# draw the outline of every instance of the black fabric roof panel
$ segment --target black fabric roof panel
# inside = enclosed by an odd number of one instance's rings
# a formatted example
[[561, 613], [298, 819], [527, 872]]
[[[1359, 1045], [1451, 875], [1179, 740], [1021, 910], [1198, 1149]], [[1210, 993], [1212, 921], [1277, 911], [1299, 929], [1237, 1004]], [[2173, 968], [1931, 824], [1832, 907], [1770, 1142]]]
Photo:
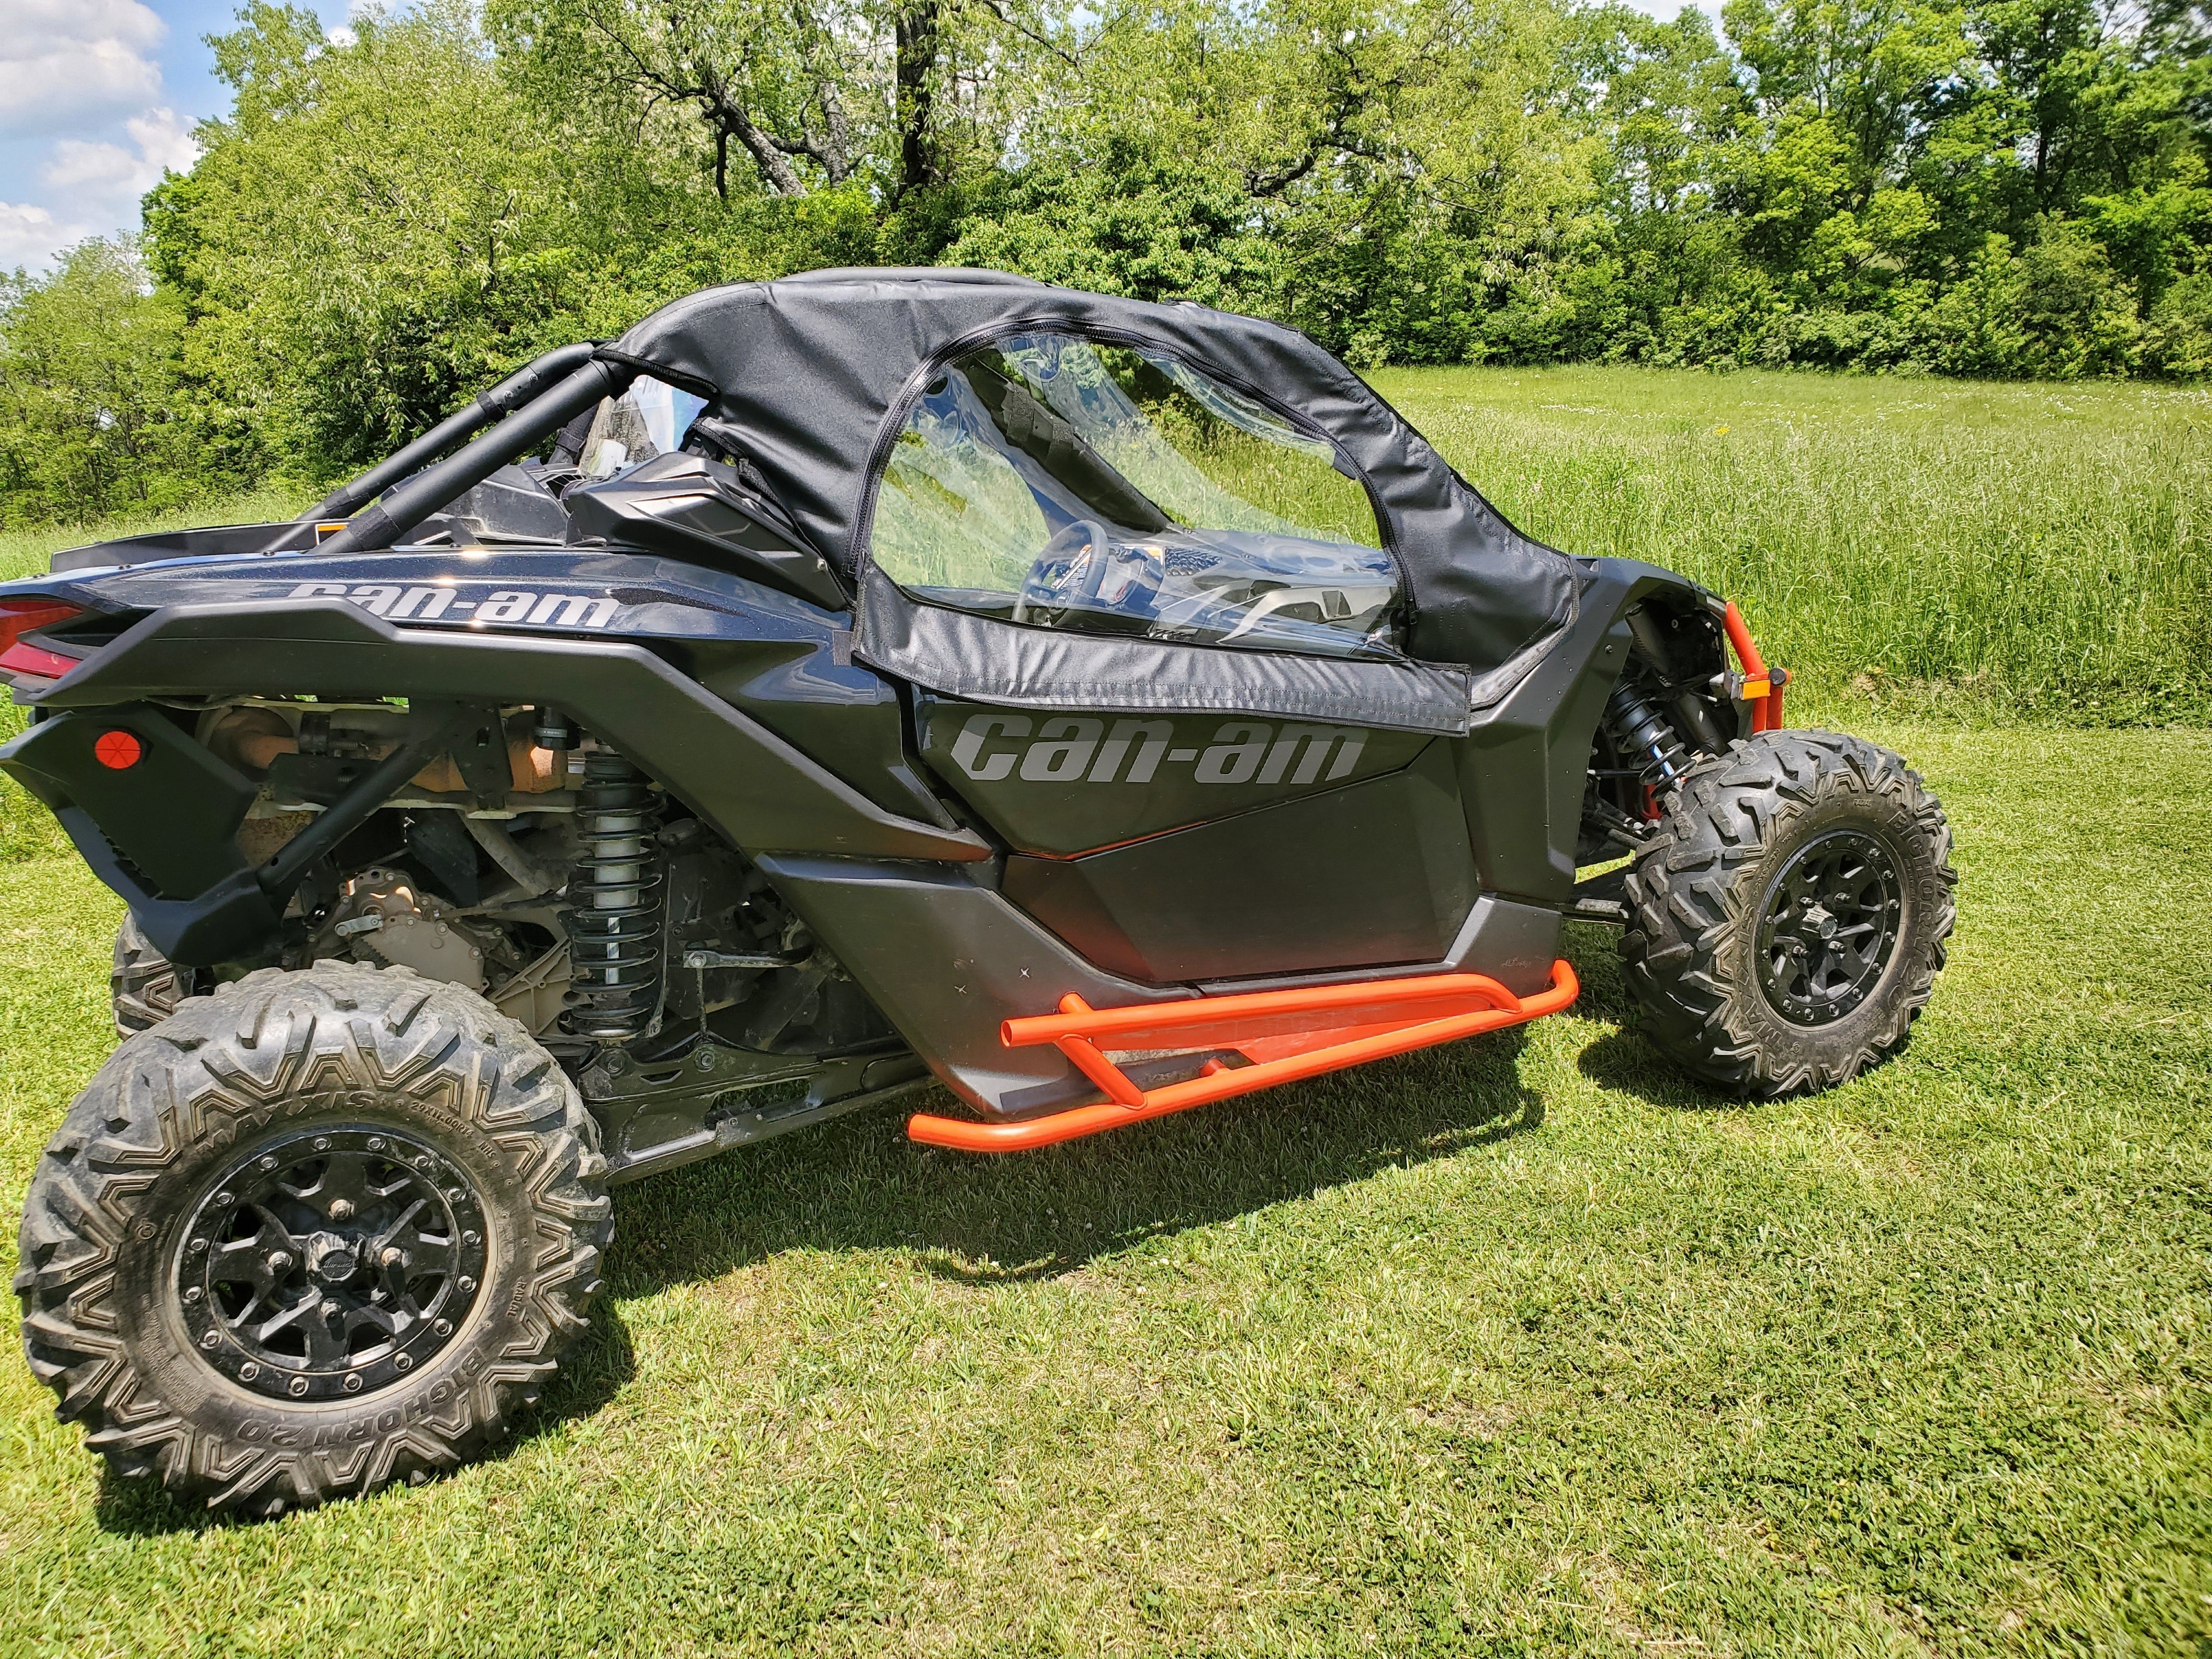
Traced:
[[635, 325], [602, 353], [708, 397], [712, 412], [741, 426], [751, 439], [750, 459], [817, 548], [855, 586], [866, 552], [871, 460], [928, 375], [953, 356], [1013, 333], [1048, 330], [1139, 343], [1181, 356], [1214, 377], [1327, 433], [1365, 476], [1377, 499], [1413, 609], [1407, 645], [1414, 657], [1477, 670], [1477, 702], [1501, 694], [1574, 619], [1578, 588], [1572, 561], [1517, 532], [1359, 378], [1295, 330], [1184, 302], [1154, 304], [1059, 289], [1000, 273], [949, 268], [832, 270], [705, 290], [670, 304]]

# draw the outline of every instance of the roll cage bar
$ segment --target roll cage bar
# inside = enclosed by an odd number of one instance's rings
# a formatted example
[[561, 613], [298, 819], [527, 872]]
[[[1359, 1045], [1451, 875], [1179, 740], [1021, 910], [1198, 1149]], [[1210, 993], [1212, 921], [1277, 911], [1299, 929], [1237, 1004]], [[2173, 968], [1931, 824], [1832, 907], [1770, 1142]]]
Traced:
[[[599, 345], [586, 341], [547, 352], [404, 447], [332, 493], [303, 515], [300, 522], [318, 522], [350, 514], [345, 526], [315, 545], [319, 554], [337, 555], [390, 546], [453, 499], [549, 437], [602, 398], [624, 393], [640, 373], [635, 367], [598, 357]], [[470, 439], [487, 420], [504, 416], [490, 430]], [[470, 440], [442, 460], [433, 459], [464, 439]], [[375, 505], [359, 509], [381, 494]]]

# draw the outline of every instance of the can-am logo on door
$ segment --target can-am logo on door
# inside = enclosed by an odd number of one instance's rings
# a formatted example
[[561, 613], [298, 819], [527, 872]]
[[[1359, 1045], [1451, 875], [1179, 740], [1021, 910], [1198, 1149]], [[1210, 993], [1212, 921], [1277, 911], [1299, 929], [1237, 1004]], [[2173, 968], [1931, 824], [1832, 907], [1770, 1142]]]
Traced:
[[466, 620], [475, 622], [605, 629], [619, 607], [613, 598], [511, 589], [495, 589], [481, 600], [465, 598], [458, 587], [449, 585], [350, 584], [333, 581], [299, 583], [287, 598], [341, 598], [391, 621]]
[[1031, 782], [1152, 784], [1163, 766], [1190, 766], [1193, 782], [1213, 785], [1304, 785], [1341, 779], [1352, 774], [1366, 744], [1366, 733], [1355, 728], [1231, 720], [1218, 726], [1209, 744], [1177, 746], [1174, 722], [1157, 720], [1054, 716], [1036, 722], [1028, 715], [981, 712], [969, 716], [951, 746], [951, 758], [969, 779], [984, 783], [1015, 778]]

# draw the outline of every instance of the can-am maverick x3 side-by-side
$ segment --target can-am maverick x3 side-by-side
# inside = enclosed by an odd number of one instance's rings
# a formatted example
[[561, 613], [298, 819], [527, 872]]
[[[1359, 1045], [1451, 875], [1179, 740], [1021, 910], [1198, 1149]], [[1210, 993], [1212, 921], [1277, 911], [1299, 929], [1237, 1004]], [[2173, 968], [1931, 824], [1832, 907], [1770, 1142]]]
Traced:
[[1753, 1096], [1834, 1085], [1900, 1048], [1939, 969], [1954, 911], [1943, 812], [1899, 757], [1855, 738], [1783, 727], [1782, 682], [1723, 599], [1646, 563], [1563, 555], [1520, 535], [1356, 375], [1293, 331], [1189, 305], [1135, 303], [979, 271], [874, 270], [722, 288], [669, 305], [614, 342], [554, 350], [292, 523], [146, 536], [58, 556], [50, 575], [0, 586], [0, 664], [33, 722], [0, 756], [130, 908], [114, 960], [118, 1048], [66, 1115], [28, 1189], [18, 1279], [29, 1362], [116, 1470], [263, 1515], [451, 1468], [499, 1435], [584, 1328], [610, 1231], [608, 1186], [938, 1083], [957, 1100], [908, 1121], [915, 1140], [979, 1152], [1042, 1146], [1556, 1012], [1577, 989], [1558, 947], [1564, 917], [1615, 923], [1648, 1039], [1701, 1077]]

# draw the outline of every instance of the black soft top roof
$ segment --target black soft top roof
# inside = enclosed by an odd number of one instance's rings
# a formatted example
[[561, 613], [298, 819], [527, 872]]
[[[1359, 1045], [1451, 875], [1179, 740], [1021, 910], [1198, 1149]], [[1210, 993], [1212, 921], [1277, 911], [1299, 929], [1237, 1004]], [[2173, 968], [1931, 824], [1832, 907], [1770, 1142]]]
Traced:
[[911, 400], [943, 362], [1012, 333], [1051, 330], [1139, 344], [1181, 356], [1217, 379], [1322, 429], [1370, 484], [1413, 611], [1408, 641], [1414, 657], [1474, 670], [1465, 688], [1477, 705], [1501, 695], [1573, 618], [1579, 585], [1573, 562], [1518, 533], [1358, 377], [1298, 331], [1186, 302], [1157, 304], [1079, 292], [991, 270], [891, 268], [830, 270], [708, 289], [663, 307], [599, 353], [708, 398], [711, 413], [742, 428], [749, 459], [820, 552], [863, 592], [863, 619], [902, 598], [871, 605], [870, 587], [889, 588], [865, 568], [871, 465]]

